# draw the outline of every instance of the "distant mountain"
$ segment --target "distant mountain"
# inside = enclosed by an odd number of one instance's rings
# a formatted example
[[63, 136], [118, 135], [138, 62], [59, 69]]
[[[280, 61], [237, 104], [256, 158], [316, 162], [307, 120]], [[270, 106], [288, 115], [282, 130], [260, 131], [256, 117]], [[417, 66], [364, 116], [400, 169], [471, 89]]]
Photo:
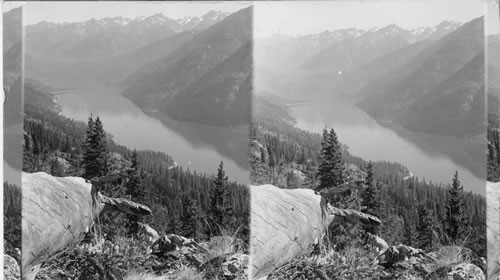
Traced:
[[500, 35], [491, 35], [487, 38], [488, 42], [488, 46], [487, 50], [488, 58], [488, 76], [487, 80], [488, 84], [488, 116], [493, 120], [500, 122]]
[[422, 27], [416, 28], [410, 31], [415, 37], [416, 41], [429, 40], [434, 41], [440, 39], [445, 36], [449, 33], [454, 31], [459, 28], [462, 24], [457, 22], [449, 21], [444, 21], [436, 26], [432, 27]]
[[355, 94], [369, 82], [380, 76], [391, 71], [407, 62], [432, 43], [460, 27], [459, 23], [445, 21], [434, 27], [425, 27], [408, 30], [392, 25], [381, 28], [373, 28], [369, 30], [352, 29], [343, 29], [302, 36], [292, 36], [276, 35], [256, 41], [254, 61], [256, 69], [255, 76], [257, 91], [268, 90], [277, 90], [288, 96], [299, 97], [306, 91], [310, 95], [321, 96], [334, 94], [360, 97]]
[[[207, 103], [201, 103], [197, 101], [202, 95], [205, 102], [208, 97], [215, 98], [209, 104], [217, 103], [216, 108], [229, 103], [237, 104], [240, 100], [232, 100], [232, 98], [245, 98], [250, 93], [251, 73], [247, 68], [251, 66], [251, 61], [248, 57], [251, 47], [242, 48], [252, 41], [252, 7], [238, 11], [230, 15], [222, 21], [201, 32], [165, 57], [142, 67], [129, 76], [124, 83], [127, 87], [123, 94], [141, 107], [147, 109], [157, 109], [165, 111], [172, 116], [178, 119], [221, 124], [219, 117], [217, 122], [208, 120], [213, 116], [206, 116]], [[247, 116], [233, 115], [229, 120], [238, 123]], [[226, 106], [226, 113], [240, 114], [245, 115], [245, 111], [235, 112]], [[249, 91], [247, 93], [241, 92], [245, 89]], [[237, 65], [241, 62], [245, 65]], [[224, 120], [226, 126], [228, 120]]]
[[230, 57], [204, 75], [178, 94], [172, 101], [167, 103], [164, 109], [171, 116], [177, 119], [205, 123], [213, 125], [230, 125], [247, 124], [251, 121], [252, 85], [252, 45], [249, 41]]
[[183, 30], [203, 30], [218, 22], [222, 21], [230, 13], [226, 13], [218, 11], [213, 11], [213, 10], [200, 17], [185, 17], [176, 21], [182, 26]]
[[471, 61], [440, 84], [429, 91], [424, 98], [416, 100], [408, 109], [407, 113], [402, 116], [400, 122], [412, 130], [424, 130], [428, 132], [441, 133], [457, 135], [476, 135], [486, 132], [485, 111], [484, 53], [480, 53], [474, 57]]
[[22, 8], [18, 7], [11, 10], [3, 14], [3, 45], [4, 51], [9, 50], [12, 46], [16, 44], [21, 40], [22, 32], [22, 26], [19, 25], [20, 22], [22, 22]]
[[[455, 31], [437, 41], [403, 65], [367, 84], [360, 92], [360, 96], [366, 96], [358, 105], [376, 119], [402, 122], [409, 125], [414, 129], [429, 131], [438, 130], [437, 125], [430, 127], [425, 121], [419, 124], [415, 121], [407, 121], [406, 115], [419, 119], [418, 114], [440, 115], [445, 119], [448, 112], [443, 110], [435, 114], [423, 109], [425, 106], [429, 109], [434, 106], [427, 106], [432, 101], [440, 103], [447, 99], [458, 98], [450, 103], [457, 106], [464, 105], [463, 109], [478, 113], [479, 108], [471, 109], [458, 100], [465, 96], [474, 96], [473, 100], [478, 100], [478, 84], [484, 82], [480, 73], [474, 73], [480, 69], [480, 58], [476, 58], [483, 50], [484, 43], [483, 28], [483, 18], [479, 18], [465, 24]], [[451, 127], [440, 127], [440, 132], [444, 134], [461, 134]], [[457, 81], [454, 75], [469, 78]], [[459, 93], [462, 97], [458, 97]]]
[[420, 28], [413, 30], [406, 30], [394, 24], [379, 29], [375, 28], [365, 32], [361, 32], [355, 33], [359, 36], [351, 37], [346, 37], [308, 59], [302, 66], [306, 69], [316, 71], [320, 70], [337, 71], [346, 71], [383, 55], [410, 45], [417, 42], [425, 40], [436, 40], [457, 29], [460, 24], [448, 22], [444, 22], [435, 27]]
[[7, 89], [14, 83], [21, 73], [22, 63], [22, 7], [21, 7], [10, 10], [9, 12], [3, 14], [3, 62], [4, 88]]
[[139, 17], [133, 20], [121, 17], [110, 17], [97, 20], [93, 19], [85, 22], [71, 23], [57, 23], [42, 22], [26, 27], [26, 51], [35, 56], [48, 56], [78, 59], [100, 59], [127, 53], [179, 33], [191, 30], [202, 30], [223, 19], [226, 15], [220, 12], [212, 11], [201, 17], [187, 18], [178, 20], [169, 18], [162, 14], [158, 14], [147, 17]]
[[258, 65], [259, 69], [264, 68], [275, 69], [280, 71], [284, 69], [290, 70], [299, 66], [312, 56], [321, 51], [337, 43], [347, 40], [351, 40], [362, 35], [365, 31], [357, 29], [343, 29], [334, 31], [327, 31], [317, 34], [313, 34], [301, 36], [297, 36], [275, 35], [268, 38], [260, 39], [255, 42], [255, 61]]
[[[11, 10], [3, 15], [3, 90], [5, 95], [3, 123], [5, 128], [16, 126], [18, 130], [22, 123], [22, 118], [21, 111], [23, 105], [21, 81], [22, 81], [22, 28], [22, 6]], [[20, 151], [17, 137], [13, 142], [12, 138], [5, 136], [4, 150], [13, 152]], [[20, 166], [17, 157], [6, 156], [6, 160], [10, 160], [12, 166]], [[12, 163], [17, 162], [17, 164]]]
[[100, 72], [100, 76], [105, 77], [109, 80], [123, 80], [138, 68], [162, 58], [168, 55], [196, 36], [201, 31], [195, 30], [182, 32], [152, 43], [136, 50], [128, 53], [110, 58], [103, 66], [98, 73]]

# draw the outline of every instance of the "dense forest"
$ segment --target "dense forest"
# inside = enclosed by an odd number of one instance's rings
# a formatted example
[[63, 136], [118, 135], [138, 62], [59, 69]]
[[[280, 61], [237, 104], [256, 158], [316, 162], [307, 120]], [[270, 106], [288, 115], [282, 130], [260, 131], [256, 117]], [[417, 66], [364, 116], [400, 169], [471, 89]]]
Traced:
[[3, 208], [4, 222], [4, 253], [15, 258], [19, 263], [21, 255], [20, 253], [21, 245], [21, 204], [22, 196], [20, 187], [15, 185], [4, 182], [3, 186], [4, 190], [4, 199], [3, 197], [4, 204]]
[[500, 128], [499, 119], [495, 118], [496, 114], [492, 114], [488, 119], [487, 136], [488, 147], [487, 158], [487, 177], [488, 181], [496, 182], [500, 182]]
[[[56, 176], [81, 176], [89, 179], [93, 176], [98, 176], [117, 168], [133, 168], [136, 179], [133, 186], [122, 184], [109, 186], [101, 191], [110, 196], [129, 196], [134, 200], [150, 206], [154, 214], [147, 222], [161, 233], [175, 233], [199, 239], [205, 239], [222, 231], [235, 233], [244, 240], [248, 240], [249, 196], [246, 186], [229, 181], [224, 174], [223, 163], [214, 162], [214, 173], [219, 172], [218, 176], [202, 174], [177, 166], [171, 157], [163, 153], [151, 151], [133, 151], [114, 142], [111, 135], [104, 132], [104, 124], [97, 118], [90, 117], [88, 124], [70, 119], [53, 112], [27, 105], [25, 111], [24, 171], [29, 172], [44, 171]], [[89, 175], [89, 151], [98, 147], [91, 148], [88, 138], [94, 124], [101, 133], [101, 140], [94, 140], [104, 142], [99, 153], [104, 157], [105, 164], [96, 167], [97, 173]], [[231, 218], [222, 224], [211, 226], [211, 211], [220, 206], [214, 201], [214, 195], [225, 196], [219, 203], [232, 210], [228, 214]], [[113, 231], [129, 231], [120, 227], [120, 218], [114, 219]], [[193, 220], [199, 221], [195, 229], [192, 228]], [[223, 185], [223, 191], [218, 190]]]
[[[447, 245], [460, 245], [471, 249], [478, 256], [486, 257], [486, 246], [485, 225], [486, 205], [485, 198], [477, 194], [464, 191], [459, 179], [459, 174], [450, 174], [450, 185], [440, 185], [423, 180], [412, 175], [406, 167], [400, 164], [382, 161], [369, 162], [351, 154], [345, 144], [341, 143], [342, 139], [338, 139], [333, 129], [324, 131], [323, 135], [302, 130], [296, 127], [291, 122], [276, 124], [276, 120], [261, 117], [253, 124], [252, 133], [253, 137], [251, 159], [252, 164], [251, 179], [252, 184], [272, 183], [282, 188], [311, 188], [317, 190], [324, 188], [333, 188], [343, 183], [364, 179], [366, 187], [360, 191], [354, 191], [349, 195], [336, 200], [337, 205], [366, 212], [380, 218], [384, 224], [375, 232], [390, 244], [404, 244], [429, 251]], [[335, 243], [340, 247], [345, 246], [353, 241], [341, 233]], [[364, 232], [356, 227], [344, 230], [357, 232]]]

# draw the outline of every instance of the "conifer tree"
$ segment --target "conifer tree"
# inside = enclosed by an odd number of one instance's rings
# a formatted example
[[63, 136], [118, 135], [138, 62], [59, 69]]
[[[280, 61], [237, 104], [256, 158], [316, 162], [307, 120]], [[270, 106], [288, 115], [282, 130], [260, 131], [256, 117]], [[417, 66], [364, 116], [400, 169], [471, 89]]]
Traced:
[[131, 164], [130, 168], [132, 169], [130, 174], [129, 179], [126, 185], [126, 195], [129, 195], [134, 201], [143, 202], [145, 197], [145, 193], [141, 171], [139, 167], [137, 156], [137, 152], [138, 151], [134, 150], [131, 157]]
[[468, 229], [468, 218], [465, 212], [465, 202], [464, 198], [463, 187], [460, 182], [458, 178], [458, 172], [455, 172], [452, 184], [449, 189], [449, 197], [448, 202], [446, 208], [446, 219], [445, 228], [449, 238], [454, 241], [462, 240], [466, 237]]
[[197, 238], [201, 228], [202, 212], [198, 202], [194, 199], [188, 194], [183, 194], [182, 197], [183, 209], [183, 213], [181, 218], [182, 224], [182, 235], [188, 237]]
[[[137, 157], [137, 152], [138, 151], [134, 150], [131, 157], [131, 164], [130, 168], [132, 169], [127, 182], [125, 185], [125, 194], [129, 196], [133, 201], [143, 203], [145, 202], [145, 187], [143, 183], [143, 178], [139, 165]], [[135, 215], [127, 215], [128, 223], [129, 234], [133, 234], [137, 233], [138, 229], [138, 223], [142, 218]]]
[[108, 170], [107, 161], [107, 142], [106, 135], [104, 130], [103, 125], [99, 117], [96, 117], [95, 124], [95, 132], [96, 130], [95, 139], [95, 147], [97, 151], [98, 155], [96, 160], [98, 164], [101, 171], [100, 175], [106, 175]]
[[107, 147], [106, 138], [102, 123], [98, 116], [95, 121], [90, 115], [88, 122], [86, 133], [86, 138], [83, 144], [85, 148], [83, 159], [83, 165], [85, 169], [83, 177], [87, 179], [91, 179], [95, 177], [99, 177], [107, 174]]
[[344, 183], [343, 173], [344, 169], [344, 164], [342, 156], [342, 151], [340, 143], [338, 141], [337, 135], [333, 129], [331, 129], [329, 135], [329, 144], [330, 142], [333, 164], [334, 182], [335, 186]]
[[[363, 191], [362, 196], [362, 200], [363, 212], [375, 216], [380, 217], [381, 198], [380, 198], [377, 184], [375, 184], [374, 179], [373, 168], [370, 160], [367, 167], [367, 176], [365, 182], [367, 186], [365, 190]], [[372, 234], [377, 234], [377, 227], [363, 226], [364, 230]]]
[[404, 231], [403, 242], [405, 245], [412, 246], [417, 246], [418, 234], [417, 229], [415, 223], [407, 215], [403, 215], [404, 227]]
[[210, 195], [209, 208], [209, 214], [214, 227], [210, 233], [210, 234], [219, 233], [217, 232], [213, 232], [215, 227], [215, 229], [228, 225], [225, 222], [229, 221], [232, 216], [232, 209], [230, 197], [230, 192], [228, 188], [227, 183], [228, 179], [223, 168], [223, 163], [221, 160], [218, 170], [216, 178], [214, 180], [214, 186], [211, 191]]
[[432, 249], [436, 244], [436, 237], [435, 233], [437, 228], [437, 221], [435, 217], [433, 212], [425, 207], [424, 205], [420, 205], [418, 211], [418, 215], [419, 223], [417, 229], [418, 234], [417, 239], [417, 244], [419, 248], [424, 249]]
[[341, 148], [336, 135], [332, 128], [329, 133], [325, 128], [323, 132], [323, 137], [321, 142], [321, 146], [320, 157], [321, 161], [318, 172], [318, 176], [320, 180], [320, 184], [317, 190], [333, 187], [340, 185], [344, 182], [343, 177], [343, 162]]

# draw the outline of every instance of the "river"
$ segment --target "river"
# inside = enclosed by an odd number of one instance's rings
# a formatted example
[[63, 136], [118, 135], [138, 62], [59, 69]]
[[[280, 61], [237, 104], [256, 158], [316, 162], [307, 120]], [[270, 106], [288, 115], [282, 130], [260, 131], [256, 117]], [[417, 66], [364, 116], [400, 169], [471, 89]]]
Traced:
[[382, 160], [398, 162], [408, 167], [413, 175], [437, 183], [450, 184], [456, 170], [459, 174], [459, 179], [464, 186], [464, 190], [485, 194], [485, 178], [486, 166], [485, 155], [486, 147], [484, 142], [456, 137], [410, 131], [395, 124], [381, 124], [350, 102], [341, 98], [336, 98], [329, 101], [314, 101], [310, 104], [298, 106], [292, 109], [292, 114], [297, 120], [297, 126], [303, 129], [314, 132], [321, 132], [325, 126], [335, 130], [340, 141], [349, 146], [350, 153], [368, 160]]
[[112, 134], [114, 141], [131, 149], [160, 151], [172, 156], [175, 162], [182, 167], [198, 173], [215, 174], [220, 161], [224, 161], [224, 169], [230, 181], [236, 181], [247, 185], [249, 179], [248, 152], [248, 133], [238, 132], [226, 128], [176, 121], [161, 113], [147, 114], [134, 104], [120, 94], [119, 88], [96, 83], [89, 83], [80, 85], [71, 85], [72, 88], [76, 88], [76, 92], [57, 96], [57, 101], [62, 110], [61, 114], [68, 117], [86, 122], [90, 114], [100, 117], [106, 131]]

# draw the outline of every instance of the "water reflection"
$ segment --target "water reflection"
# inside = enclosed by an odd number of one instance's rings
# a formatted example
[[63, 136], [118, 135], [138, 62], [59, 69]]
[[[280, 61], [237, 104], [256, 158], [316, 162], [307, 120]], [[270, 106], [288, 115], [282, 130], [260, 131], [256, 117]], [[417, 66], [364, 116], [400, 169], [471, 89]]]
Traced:
[[324, 127], [334, 128], [338, 135], [340, 141], [348, 145], [353, 154], [367, 159], [392, 161], [401, 163], [407, 166], [415, 176], [436, 182], [447, 184], [451, 183], [453, 174], [457, 169], [461, 181], [465, 189], [484, 194], [485, 180], [479, 178], [485, 178], [485, 141], [475, 141], [461, 138], [425, 133], [409, 131], [398, 125], [389, 123], [382, 125], [347, 100], [337, 98], [328, 102], [313, 101], [311, 104], [294, 108], [292, 113], [297, 119], [299, 127], [314, 132], [321, 132]]
[[116, 142], [125, 146], [142, 150], [146, 149], [164, 152], [172, 156], [177, 163], [185, 168], [211, 174], [216, 172], [219, 161], [224, 161], [225, 170], [230, 180], [236, 180], [242, 183], [248, 183], [248, 133], [232, 131], [230, 129], [176, 121], [161, 113], [146, 114], [127, 99], [120, 95], [118, 88], [100, 84], [92, 84], [78, 85], [78, 93], [58, 95], [58, 102], [62, 108], [62, 115], [79, 120], [86, 121], [91, 113], [99, 116], [103, 121], [105, 129], [112, 134]]

